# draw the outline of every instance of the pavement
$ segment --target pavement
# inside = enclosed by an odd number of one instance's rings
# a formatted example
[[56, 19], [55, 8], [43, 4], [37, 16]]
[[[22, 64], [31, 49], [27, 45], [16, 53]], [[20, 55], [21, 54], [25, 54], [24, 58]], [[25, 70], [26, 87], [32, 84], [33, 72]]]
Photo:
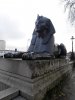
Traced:
[[73, 69], [72, 74], [72, 78], [71, 76], [70, 80], [67, 81], [62, 90], [64, 94], [64, 96], [62, 96], [61, 100], [75, 100], [75, 69]]
[[[62, 87], [62, 88], [57, 90], [55, 94], [52, 94], [51, 98], [48, 99], [53, 100], [75, 100], [75, 69], [73, 69], [71, 78], [67, 80], [63, 86]], [[57, 87], [60, 88], [60, 86]], [[58, 93], [57, 94], [57, 92], [58, 92]]]

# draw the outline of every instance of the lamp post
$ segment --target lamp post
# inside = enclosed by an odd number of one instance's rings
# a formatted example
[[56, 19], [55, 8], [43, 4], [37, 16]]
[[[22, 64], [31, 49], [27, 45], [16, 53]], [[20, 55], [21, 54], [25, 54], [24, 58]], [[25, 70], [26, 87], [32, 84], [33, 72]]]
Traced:
[[72, 35], [71, 39], [72, 41], [72, 54], [73, 52], [73, 40], [75, 39]]
[[74, 56], [73, 47], [73, 40], [75, 39], [73, 35], [71, 38], [72, 42], [72, 48], [71, 59], [74, 60]]

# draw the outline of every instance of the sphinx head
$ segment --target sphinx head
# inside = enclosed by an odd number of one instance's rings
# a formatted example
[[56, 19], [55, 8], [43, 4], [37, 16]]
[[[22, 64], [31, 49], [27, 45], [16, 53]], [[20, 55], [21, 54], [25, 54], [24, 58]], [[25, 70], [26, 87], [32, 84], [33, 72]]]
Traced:
[[47, 35], [47, 32], [48, 34], [51, 30], [53, 31], [49, 34], [51, 34], [55, 33], [55, 30], [53, 25], [51, 21], [49, 21], [51, 20], [45, 17], [41, 16], [38, 15], [37, 19], [35, 23], [35, 31], [37, 32], [39, 37], [45, 37], [43, 36]]

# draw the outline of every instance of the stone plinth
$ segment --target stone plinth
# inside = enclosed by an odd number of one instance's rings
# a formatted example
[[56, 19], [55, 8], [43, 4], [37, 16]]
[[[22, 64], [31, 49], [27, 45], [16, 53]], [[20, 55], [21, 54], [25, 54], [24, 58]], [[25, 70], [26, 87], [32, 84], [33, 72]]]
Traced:
[[42, 100], [42, 99], [47, 91], [52, 88], [61, 80], [63, 79], [61, 77], [64, 75], [66, 75], [71, 72], [72, 68], [72, 64], [74, 63], [70, 62], [69, 62], [65, 59], [58, 59], [42, 60], [24, 60], [24, 61], [20, 59], [4, 59], [0, 58], [0, 81], [10, 86], [11, 87], [16, 88], [20, 91], [20, 95], [26, 98], [28, 99], [26, 100]]

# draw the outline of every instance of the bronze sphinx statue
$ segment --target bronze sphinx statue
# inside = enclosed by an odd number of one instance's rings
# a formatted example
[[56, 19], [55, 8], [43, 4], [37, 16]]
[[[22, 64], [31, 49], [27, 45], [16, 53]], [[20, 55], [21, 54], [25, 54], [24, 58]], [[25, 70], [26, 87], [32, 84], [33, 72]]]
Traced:
[[52, 57], [54, 52], [54, 38], [53, 34], [55, 33], [55, 29], [50, 19], [47, 18], [42, 16], [38, 16], [35, 23], [35, 28], [33, 32], [32, 37], [31, 43], [27, 51], [27, 53], [23, 54], [22, 59], [30, 59], [28, 58], [33, 59], [44, 58], [47, 57], [45, 58], [49, 57]]

